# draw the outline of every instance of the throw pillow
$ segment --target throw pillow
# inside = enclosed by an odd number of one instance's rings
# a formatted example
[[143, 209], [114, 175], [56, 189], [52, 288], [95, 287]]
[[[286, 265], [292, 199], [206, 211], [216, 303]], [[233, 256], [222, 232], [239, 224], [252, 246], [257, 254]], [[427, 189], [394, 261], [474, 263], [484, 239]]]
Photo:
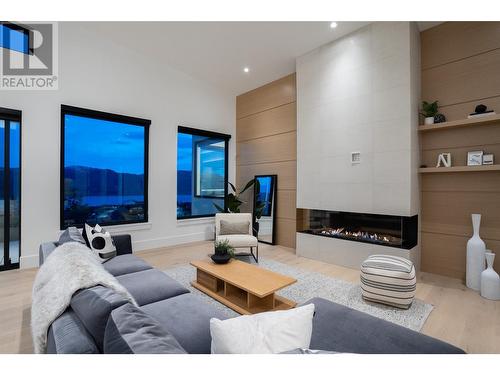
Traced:
[[74, 294], [70, 303], [71, 307], [85, 327], [87, 331], [91, 334], [101, 352], [103, 348], [104, 334], [106, 325], [111, 312], [116, 308], [130, 302], [112, 289], [101, 286], [96, 286], [91, 288], [81, 290]]
[[98, 258], [102, 263], [116, 256], [116, 247], [113, 241], [111, 234], [105, 230], [97, 224], [93, 227], [92, 227], [85, 223], [82, 233], [84, 239], [87, 245]]
[[227, 235], [244, 234], [248, 235], [249, 233], [249, 227], [250, 223], [248, 221], [240, 222], [232, 222], [224, 220], [220, 220], [220, 226], [219, 235]]
[[186, 352], [177, 341], [174, 336], [167, 331], [153, 318], [140, 309], [129, 303], [128, 303], [112, 311], [107, 323], [104, 335], [103, 350], [103, 354], [187, 354]]
[[86, 245], [86, 242], [79, 230], [75, 227], [67, 227], [61, 234], [58, 241], [58, 244], [61, 245], [68, 242], [77, 242]]
[[212, 354], [276, 354], [300, 348], [309, 348], [312, 332], [312, 320], [314, 313], [314, 305], [310, 304], [289, 310], [268, 312], [251, 315], [246, 315], [222, 321], [213, 317], [210, 321], [210, 330], [212, 339], [211, 348]]

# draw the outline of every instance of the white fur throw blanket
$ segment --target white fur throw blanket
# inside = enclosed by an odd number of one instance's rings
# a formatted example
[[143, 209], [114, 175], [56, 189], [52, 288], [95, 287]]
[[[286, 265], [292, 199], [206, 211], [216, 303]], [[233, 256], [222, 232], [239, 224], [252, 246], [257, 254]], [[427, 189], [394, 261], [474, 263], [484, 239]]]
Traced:
[[48, 328], [68, 307], [74, 293], [78, 290], [100, 285], [110, 288], [136, 305], [135, 301], [129, 293], [110, 273], [106, 271], [98, 258], [84, 245], [74, 242], [69, 242], [60, 246], [53, 251], [40, 268], [36, 276], [33, 288], [31, 314], [31, 327], [35, 353], [45, 353], [46, 349]]

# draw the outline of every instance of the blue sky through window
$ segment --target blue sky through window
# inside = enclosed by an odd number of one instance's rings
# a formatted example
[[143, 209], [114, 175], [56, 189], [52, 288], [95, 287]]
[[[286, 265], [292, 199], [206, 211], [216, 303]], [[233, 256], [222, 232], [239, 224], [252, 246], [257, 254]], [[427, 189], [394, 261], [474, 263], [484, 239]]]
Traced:
[[20, 132], [20, 122], [10, 122], [10, 168], [20, 168], [20, 154], [19, 150], [21, 141], [20, 138], [21, 133]]
[[145, 189], [147, 178], [145, 174], [146, 127], [129, 123], [98, 119], [84, 115], [64, 113], [64, 195], [61, 203], [64, 208], [64, 216], [61, 228], [73, 225], [82, 225], [83, 223], [107, 225], [147, 221]]
[[[10, 157], [10, 164], [11, 168], [19, 168], [20, 164], [20, 156], [19, 152], [20, 140], [20, 123], [12, 121], [10, 123], [10, 146], [11, 150]], [[0, 120], [0, 144], [2, 148], [0, 154], [0, 165], [3, 166], [4, 164], [4, 154], [3, 149], [5, 141], [5, 122], [2, 120]]]
[[192, 142], [193, 137], [192, 135], [183, 133], [178, 133], [178, 142], [177, 165], [177, 170], [191, 171], [193, 167], [192, 153], [193, 141]]
[[65, 115], [65, 166], [83, 166], [102, 169], [110, 169], [116, 172], [138, 174], [144, 174], [144, 143], [145, 127], [72, 115]]
[[0, 24], [0, 47], [20, 52], [27, 54], [29, 51], [29, 40], [28, 35], [21, 30], [16, 30], [4, 24]]

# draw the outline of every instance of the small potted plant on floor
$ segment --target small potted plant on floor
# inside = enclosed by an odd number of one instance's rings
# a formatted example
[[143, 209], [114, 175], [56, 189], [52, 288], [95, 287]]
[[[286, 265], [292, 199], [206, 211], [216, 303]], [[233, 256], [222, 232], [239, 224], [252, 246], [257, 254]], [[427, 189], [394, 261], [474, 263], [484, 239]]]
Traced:
[[434, 117], [438, 112], [438, 101], [435, 101], [431, 103], [424, 101], [422, 103], [422, 110], [421, 114], [424, 118], [424, 123], [425, 125], [429, 125], [434, 124]]
[[215, 263], [220, 264], [224, 264], [228, 262], [233, 256], [234, 258], [234, 249], [230, 244], [228, 240], [224, 240], [216, 240], [214, 244], [215, 248], [215, 252], [211, 257], [211, 258]]

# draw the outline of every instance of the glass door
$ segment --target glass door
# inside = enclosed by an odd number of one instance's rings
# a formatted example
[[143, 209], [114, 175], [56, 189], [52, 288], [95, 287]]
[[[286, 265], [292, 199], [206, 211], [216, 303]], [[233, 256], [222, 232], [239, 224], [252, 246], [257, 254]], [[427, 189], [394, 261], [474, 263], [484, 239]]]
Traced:
[[0, 271], [17, 268], [19, 267], [20, 253], [20, 221], [21, 175], [21, 112], [7, 109], [0, 108]]

